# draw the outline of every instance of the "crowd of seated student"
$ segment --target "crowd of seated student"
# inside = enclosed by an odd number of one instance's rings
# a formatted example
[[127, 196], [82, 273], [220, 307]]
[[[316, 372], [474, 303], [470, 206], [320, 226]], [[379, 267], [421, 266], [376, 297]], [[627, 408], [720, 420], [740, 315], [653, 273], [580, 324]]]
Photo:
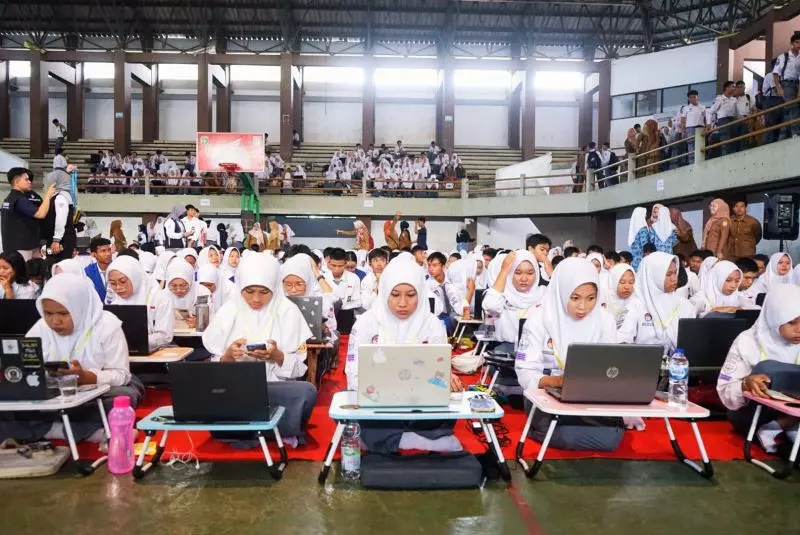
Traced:
[[[605, 251], [595, 244], [582, 251], [571, 242], [555, 248], [544, 234], [527, 237], [523, 248], [515, 251], [478, 245], [470, 251], [445, 253], [413, 247], [377, 247], [366, 255], [331, 247], [320, 253], [298, 243], [279, 253], [267, 248], [263, 253], [213, 245], [162, 251], [157, 256], [145, 250], [116, 249], [109, 239], [98, 237], [92, 241], [89, 258], [81, 256], [56, 263], [50, 273], [32, 260], [27, 266], [17, 251], [0, 253], [0, 281], [5, 299], [35, 299], [42, 318], [27, 335], [42, 338], [45, 361], [66, 360], [81, 384], [108, 384], [138, 402], [142, 389], [127, 360], [127, 345], [118, 320], [103, 310], [103, 304], [147, 306], [148, 348], [152, 351], [174, 342], [179, 326], [192, 329], [198, 296], [208, 297], [211, 321], [202, 336], [202, 353], [212, 361], [232, 362], [257, 359], [266, 363], [270, 400], [288, 410], [279, 428], [290, 444], [302, 442], [316, 396], [316, 389], [306, 380], [306, 343], [312, 336], [298, 308], [287, 297], [322, 296], [326, 338], [336, 343], [342, 333], [350, 332], [345, 370], [351, 390], [358, 384], [358, 347], [371, 343], [417, 344], [446, 342], [459, 317], [476, 313], [477, 291], [484, 292], [481, 312], [496, 325], [496, 350], [514, 356], [516, 381], [523, 388], [560, 387], [571, 343], [625, 343], [661, 345], [666, 357], [677, 348], [679, 319], [719, 315], [727, 318], [739, 309], [759, 309], [757, 295], [767, 294], [757, 324], [737, 337], [719, 376], [718, 391], [737, 432], [745, 432], [753, 409], [741, 393], [765, 396], [767, 387], [779, 385], [787, 373], [800, 371], [800, 267], [793, 269], [789, 253], [719, 261], [710, 251], [695, 250], [686, 258], [645, 246], [637, 270], [628, 251]], [[369, 449], [386, 453], [407, 448], [453, 451], [461, 448], [446, 421], [410, 426], [379, 422], [365, 425], [362, 438]], [[566, 418], [558, 425], [550, 443], [559, 448], [609, 451], [619, 446], [626, 426], [641, 429], [645, 424], [613, 418]], [[48, 418], [17, 415], [0, 426], [0, 437], [59, 438], [64, 432]], [[767, 450], [779, 447], [793, 422], [769, 413], [758, 434]], [[534, 439], [543, 440], [551, 419], [535, 412], [530, 432]], [[79, 417], [82, 439], [93, 435], [100, 424], [88, 410]], [[266, 342], [266, 350], [247, 351], [246, 345]], [[461, 390], [460, 380], [453, 374], [451, 388]], [[220, 436], [216, 438], [237, 441], [242, 437]]]

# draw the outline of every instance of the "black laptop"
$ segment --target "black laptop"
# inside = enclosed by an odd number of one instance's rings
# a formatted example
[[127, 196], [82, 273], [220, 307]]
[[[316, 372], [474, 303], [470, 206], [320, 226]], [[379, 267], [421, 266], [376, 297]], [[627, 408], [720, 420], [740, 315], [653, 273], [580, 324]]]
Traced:
[[474, 319], [482, 320], [483, 318], [482, 304], [486, 289], [476, 289], [474, 296]]
[[0, 401], [33, 401], [46, 400], [58, 395], [58, 389], [48, 389], [47, 378], [42, 353], [41, 338], [28, 338], [21, 336], [12, 336], [0, 335]]
[[266, 366], [264, 362], [187, 362], [169, 364], [168, 369], [168, 376], [172, 389], [172, 396], [174, 419], [179, 422], [225, 423], [265, 422], [271, 420], [273, 412], [269, 405], [267, 385]]
[[731, 346], [738, 335], [749, 328], [748, 321], [744, 319], [730, 318], [702, 318], [690, 319], [679, 319], [678, 338], [677, 347], [682, 348], [689, 361], [690, 377], [711, 372], [715, 375], [723, 365]]
[[22, 336], [26, 335], [29, 331], [40, 318], [40, 315], [36, 307], [36, 300], [32, 299], [8, 300], [4, 299], [0, 299], [0, 331], [0, 335], [15, 335]]
[[146, 356], [150, 354], [149, 347], [149, 341], [147, 309], [146, 305], [106, 305], [105, 310], [115, 315], [122, 323], [122, 329], [127, 342], [129, 354], [132, 356]]
[[753, 326], [756, 322], [762, 310], [754, 309], [742, 309], [737, 311], [734, 316], [735, 319], [741, 319], [746, 321], [748, 329]]
[[568, 349], [568, 358], [564, 368], [563, 386], [559, 389], [551, 388], [545, 389], [549, 394], [566, 403], [650, 404], [655, 397], [663, 355], [663, 347], [658, 345], [610, 344], [571, 344]]
[[302, 314], [312, 334], [312, 340], [319, 341], [323, 341], [322, 328], [324, 319], [322, 314], [323, 300], [322, 296], [287, 296], [287, 298], [295, 304]]

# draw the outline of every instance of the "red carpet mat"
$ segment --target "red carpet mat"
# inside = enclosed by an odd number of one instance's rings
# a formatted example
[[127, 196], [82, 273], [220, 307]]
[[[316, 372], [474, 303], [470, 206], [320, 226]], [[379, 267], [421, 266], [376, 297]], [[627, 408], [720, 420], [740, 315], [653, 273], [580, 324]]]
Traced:
[[[344, 335], [340, 345], [339, 365], [322, 379], [317, 402], [308, 425], [307, 443], [295, 449], [287, 448], [291, 460], [323, 461], [336, 425], [327, 415], [333, 394], [346, 388], [344, 368], [347, 339]], [[675, 460], [663, 420], [652, 419], [647, 421], [647, 429], [641, 432], [627, 431], [619, 448], [614, 453], [574, 452], [548, 448], [547, 459], [604, 458], [643, 460]], [[264, 459], [260, 449], [239, 450], [213, 440], [207, 432], [175, 432], [170, 435], [163, 459], [168, 459], [170, 454], [182, 454], [193, 453], [202, 461], [238, 460], [243, 461], [259, 461]], [[734, 434], [729, 423], [722, 421], [699, 422], [706, 449], [711, 460], [723, 461], [743, 458], [743, 439]], [[504, 454], [509, 459], [515, 458], [515, 449], [525, 423], [526, 413], [506, 407], [506, 414], [501, 421], [502, 427], [497, 426]], [[137, 417], [142, 418], [158, 407], [172, 404], [169, 391], [148, 388], [145, 399], [136, 410]], [[699, 453], [690, 424], [679, 421], [672, 421], [673, 428], [683, 450], [690, 458], [699, 459]], [[486, 448], [481, 436], [474, 434], [465, 420], [455, 426], [456, 435], [466, 449], [473, 453], [483, 453]], [[79, 449], [82, 456], [95, 459], [98, 455], [97, 446], [92, 444], [80, 444]], [[524, 458], [534, 458], [539, 449], [538, 443], [528, 439], [524, 449]], [[755, 458], [770, 458], [757, 447], [752, 450]], [[477, 382], [477, 376], [463, 377], [468, 384]], [[274, 456], [276, 449], [273, 442], [270, 448]], [[139, 442], [144, 439], [140, 433]]]

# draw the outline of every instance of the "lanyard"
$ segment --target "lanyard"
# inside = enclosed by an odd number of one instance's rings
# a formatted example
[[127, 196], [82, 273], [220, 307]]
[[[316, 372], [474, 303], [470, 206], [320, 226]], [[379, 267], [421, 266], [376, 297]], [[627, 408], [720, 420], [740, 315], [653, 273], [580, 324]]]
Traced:
[[[768, 356], [765, 349], [764, 348], [760, 343], [759, 346], [760, 361], [764, 361], [768, 360]], [[800, 356], [799, 354], [795, 361], [795, 364], [800, 365]]]
[[[75, 352], [78, 352], [84, 348], [92, 334], [93, 329], [94, 328], [90, 327], [76, 344], [69, 352], [66, 356], [58, 357], [57, 361], [62, 362], [70, 362]], [[51, 350], [48, 354], [48, 357], [55, 355], [55, 351]], [[48, 358], [47, 361], [53, 361]]]
[[662, 329], [666, 330], [674, 319], [675, 319], [678, 314], [680, 306], [677, 304], [666, 321], [657, 320], [653, 318], [654, 322], [657, 321], [662, 328]]

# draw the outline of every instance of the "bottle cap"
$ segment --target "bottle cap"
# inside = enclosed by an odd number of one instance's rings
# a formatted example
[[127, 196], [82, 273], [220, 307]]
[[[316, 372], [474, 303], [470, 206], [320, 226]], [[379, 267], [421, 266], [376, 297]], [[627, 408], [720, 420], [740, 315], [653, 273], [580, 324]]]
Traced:
[[131, 406], [130, 397], [126, 396], [116, 396], [113, 401], [113, 408], [130, 408]]

